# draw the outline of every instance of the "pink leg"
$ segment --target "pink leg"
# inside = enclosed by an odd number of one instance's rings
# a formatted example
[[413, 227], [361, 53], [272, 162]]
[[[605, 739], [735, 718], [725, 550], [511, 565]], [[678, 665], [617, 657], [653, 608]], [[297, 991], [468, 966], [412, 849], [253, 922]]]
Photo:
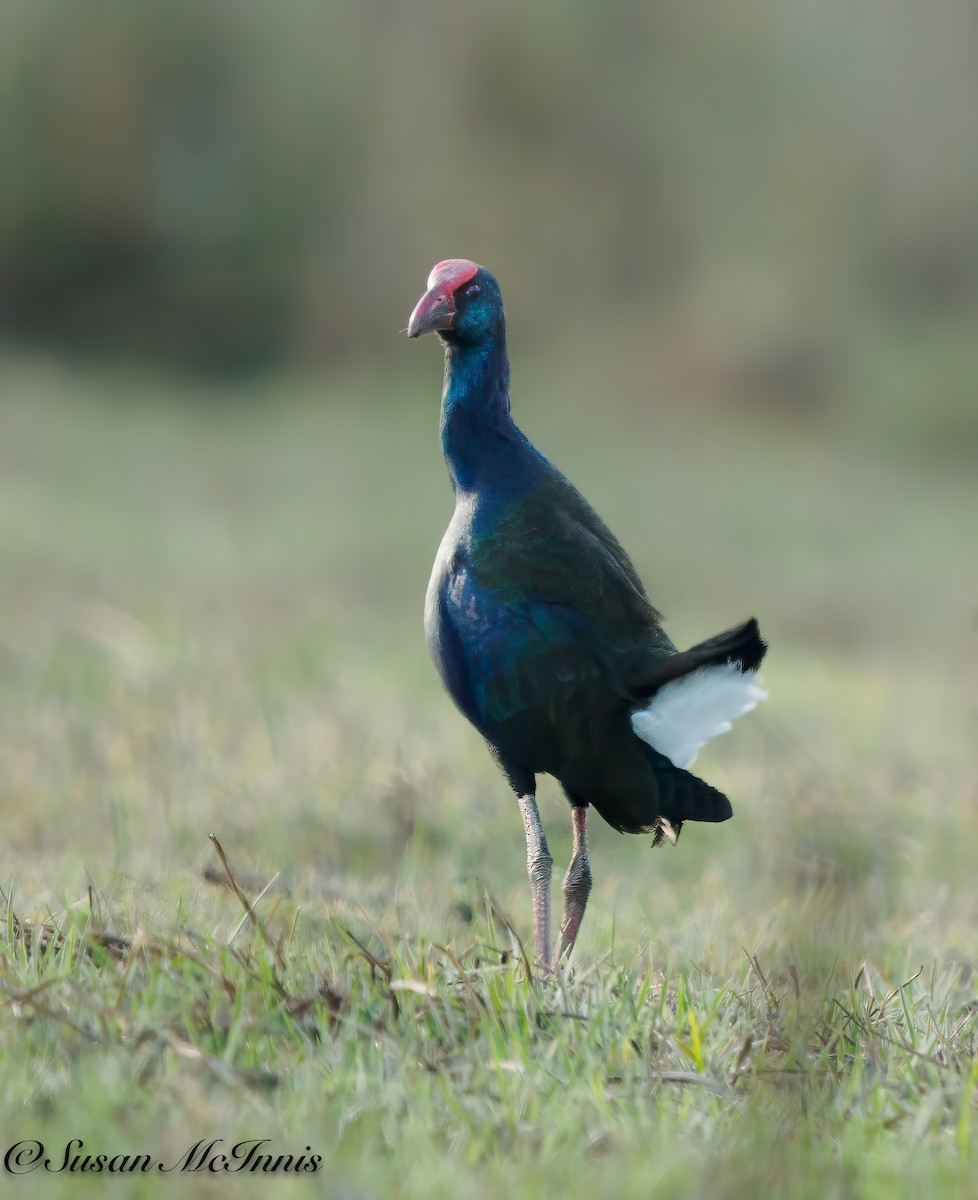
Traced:
[[564, 907], [559, 945], [554, 961], [555, 967], [564, 954], [573, 948], [580, 928], [592, 884], [592, 878], [589, 860], [586, 825], [588, 808], [575, 806], [572, 810], [573, 828], [573, 856], [563, 883]]
[[527, 843], [527, 865], [530, 882], [533, 907], [533, 923], [535, 956], [538, 962], [548, 967], [550, 962], [550, 885], [552, 869], [552, 860], [534, 796], [533, 794], [519, 797]]

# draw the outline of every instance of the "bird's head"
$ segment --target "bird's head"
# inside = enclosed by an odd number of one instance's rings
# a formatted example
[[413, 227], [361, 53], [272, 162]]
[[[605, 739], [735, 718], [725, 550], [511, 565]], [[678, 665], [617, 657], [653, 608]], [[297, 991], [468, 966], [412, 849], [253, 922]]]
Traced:
[[438, 263], [429, 274], [424, 295], [417, 304], [410, 318], [407, 332], [412, 339], [435, 330], [449, 345], [473, 345], [488, 341], [498, 334], [504, 317], [500, 289], [494, 277], [484, 268], [469, 260], [451, 259]]

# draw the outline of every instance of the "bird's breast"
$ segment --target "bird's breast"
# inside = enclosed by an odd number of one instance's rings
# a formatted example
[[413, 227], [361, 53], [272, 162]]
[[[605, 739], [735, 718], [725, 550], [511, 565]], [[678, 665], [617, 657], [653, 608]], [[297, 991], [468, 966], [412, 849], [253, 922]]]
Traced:
[[474, 506], [471, 502], [459, 502], [443, 536], [436, 553], [426, 594], [425, 609], [425, 624], [427, 630], [436, 616], [443, 591], [458, 585], [453, 583], [467, 574]]

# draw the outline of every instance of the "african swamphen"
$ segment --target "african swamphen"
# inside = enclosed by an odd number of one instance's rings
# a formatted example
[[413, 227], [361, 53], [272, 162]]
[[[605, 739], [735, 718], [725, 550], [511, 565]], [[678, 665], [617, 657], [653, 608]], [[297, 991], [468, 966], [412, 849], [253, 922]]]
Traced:
[[676, 839], [685, 820], [720, 822], [733, 815], [728, 798], [686, 770], [705, 740], [729, 729], [731, 721], [765, 697], [754, 676], [766, 650], [755, 619], [679, 653], [669, 639], [628, 556], [607, 527], [567, 479], [535, 449], [511, 419], [504, 313], [499, 285], [487, 270], [468, 260], [445, 260], [434, 267], [408, 325], [410, 338], [437, 330], [444, 345], [446, 362], [440, 434], [457, 505], [438, 551], [426, 597], [425, 623], [428, 645], [442, 681], [458, 707], [484, 737], [519, 801], [525, 829], [537, 960], [550, 965], [550, 885], [552, 861], [535, 799], [536, 775], [547, 772], [560, 782], [572, 807], [574, 849], [563, 887], [564, 911], [555, 964], [575, 943], [592, 884], [585, 824], [589, 805], [621, 832], [653, 832], [655, 845]]

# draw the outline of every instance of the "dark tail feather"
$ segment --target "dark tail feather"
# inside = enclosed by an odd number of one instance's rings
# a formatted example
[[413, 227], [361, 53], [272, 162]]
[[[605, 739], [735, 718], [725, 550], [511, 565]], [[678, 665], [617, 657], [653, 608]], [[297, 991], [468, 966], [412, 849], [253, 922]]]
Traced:
[[643, 742], [642, 748], [654, 773], [658, 792], [658, 815], [664, 817], [674, 826], [688, 820], [715, 823], [729, 819], [732, 815], [732, 808], [726, 796], [687, 770], [677, 767], [666, 757]]
[[753, 671], [760, 665], [768, 646], [761, 637], [757, 620], [752, 618], [742, 625], [717, 635], [688, 649], [669, 656], [659, 666], [654, 676], [634, 690], [639, 698], [649, 698], [662, 686], [703, 666], [721, 665], [731, 662], [737, 663], [743, 671]]
[[688, 771], [676, 766], [666, 757], [642, 741], [641, 747], [654, 774], [655, 788], [636, 802], [631, 812], [625, 813], [619, 808], [606, 813], [598, 799], [590, 801], [607, 822], [622, 832], [632, 833], [655, 832], [654, 845], [660, 845], [665, 839], [675, 843], [684, 821], [716, 823], [729, 819], [734, 813], [725, 795]]

